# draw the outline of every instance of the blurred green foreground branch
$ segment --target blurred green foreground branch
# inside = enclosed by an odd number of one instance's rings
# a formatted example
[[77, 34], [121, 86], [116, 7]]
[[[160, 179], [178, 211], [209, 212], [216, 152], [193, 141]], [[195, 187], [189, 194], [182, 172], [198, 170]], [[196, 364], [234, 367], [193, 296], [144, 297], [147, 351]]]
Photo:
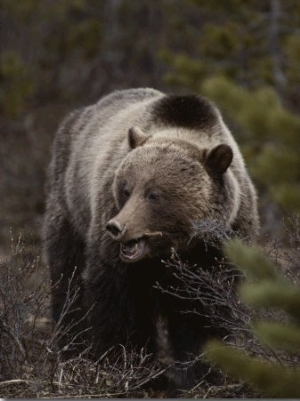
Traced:
[[[245, 246], [238, 239], [228, 243], [225, 248], [225, 252], [231, 261], [245, 273], [248, 282], [241, 285], [240, 292], [241, 298], [256, 309], [269, 308], [283, 311], [288, 319], [288, 323], [271, 322], [262, 320], [253, 324], [253, 331], [264, 346], [284, 350], [296, 354], [300, 349], [300, 286], [289, 282], [276, 270], [272, 262], [260, 253], [258, 249]], [[248, 356], [242, 352], [225, 345], [217, 341], [212, 341], [206, 346], [207, 358], [229, 374], [250, 385], [270, 397], [300, 397], [300, 369], [295, 369], [291, 366], [284, 366], [277, 360], [272, 363]]]

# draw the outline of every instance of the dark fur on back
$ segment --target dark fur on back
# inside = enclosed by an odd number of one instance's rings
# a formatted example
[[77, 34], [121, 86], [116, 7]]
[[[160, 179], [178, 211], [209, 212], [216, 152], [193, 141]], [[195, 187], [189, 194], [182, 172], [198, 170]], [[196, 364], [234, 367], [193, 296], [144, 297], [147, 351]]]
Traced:
[[170, 95], [159, 100], [156, 104], [153, 111], [155, 117], [166, 125], [180, 127], [190, 129], [202, 129], [214, 126], [217, 122], [217, 114], [213, 105], [206, 99], [200, 96], [192, 95], [184, 96]]

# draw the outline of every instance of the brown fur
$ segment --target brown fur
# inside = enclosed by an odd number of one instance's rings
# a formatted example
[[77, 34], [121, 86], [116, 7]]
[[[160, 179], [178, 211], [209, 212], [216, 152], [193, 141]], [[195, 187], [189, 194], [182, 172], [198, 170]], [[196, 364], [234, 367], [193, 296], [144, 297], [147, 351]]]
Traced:
[[[218, 250], [211, 251], [201, 245], [201, 237], [196, 229], [198, 222], [212, 221], [245, 240], [254, 240], [259, 228], [255, 190], [247, 172], [239, 149], [216, 107], [200, 96], [169, 96], [151, 89], [134, 89], [112, 93], [92, 106], [73, 112], [62, 124], [55, 139], [52, 162], [49, 171], [49, 191], [44, 231], [46, 260], [50, 267], [52, 283], [59, 282], [52, 292], [53, 318], [58, 321], [65, 301], [70, 275], [77, 266], [74, 284], [79, 284], [80, 292], [75, 311], [63, 318], [64, 326], [80, 320], [80, 325], [61, 339], [60, 345], [64, 346], [74, 334], [85, 327], [82, 318], [88, 309], [92, 307], [87, 324], [92, 327], [90, 340], [96, 358], [109, 347], [120, 342], [143, 346], [148, 341], [149, 348], [161, 353], [156, 337], [156, 326], [159, 321], [167, 322], [173, 357], [183, 360], [186, 352], [196, 352], [204, 339], [216, 334], [216, 330], [210, 329], [203, 335], [206, 322], [187, 318], [179, 312], [185, 305], [153, 290], [156, 281], [172, 283], [172, 275], [161, 264], [160, 260], [169, 256], [172, 248], [189, 259], [194, 255], [196, 262], [212, 269]], [[182, 327], [194, 334], [181, 345], [178, 335]]]

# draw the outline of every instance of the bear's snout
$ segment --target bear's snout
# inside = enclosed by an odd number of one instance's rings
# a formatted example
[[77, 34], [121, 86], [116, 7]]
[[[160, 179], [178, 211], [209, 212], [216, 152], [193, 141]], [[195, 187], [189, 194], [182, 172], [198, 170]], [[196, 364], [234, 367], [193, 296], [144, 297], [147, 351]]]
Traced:
[[115, 220], [111, 220], [107, 223], [106, 228], [106, 229], [112, 237], [113, 239], [117, 240], [121, 238], [124, 234], [125, 230], [125, 225], [121, 224], [119, 221]]

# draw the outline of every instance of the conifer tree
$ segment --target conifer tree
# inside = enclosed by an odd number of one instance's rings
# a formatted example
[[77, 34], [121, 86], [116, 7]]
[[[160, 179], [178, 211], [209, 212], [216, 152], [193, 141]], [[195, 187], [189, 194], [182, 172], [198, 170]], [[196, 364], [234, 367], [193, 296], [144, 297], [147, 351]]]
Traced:
[[231, 121], [235, 124], [245, 157], [255, 180], [262, 188], [267, 188], [272, 198], [287, 210], [296, 212], [300, 212], [300, 143], [299, 139], [300, 125], [300, 117], [284, 108], [275, 90], [269, 86], [250, 91], [241, 88], [223, 77], [216, 77], [206, 80], [201, 86], [201, 92], [216, 101]]
[[[188, 1], [184, 13], [189, 15], [189, 26], [184, 38], [187, 51], [180, 50], [176, 52], [166, 49], [161, 52], [161, 56], [171, 68], [165, 76], [167, 83], [198, 92], [214, 100], [221, 108], [226, 118], [233, 127], [238, 140], [242, 147], [248, 165], [261, 193], [267, 193], [271, 199], [288, 211], [300, 212], [300, 173], [299, 142], [300, 123], [299, 110], [300, 76], [297, 72], [300, 60], [300, 37], [298, 28], [300, 20], [300, 3], [293, 0], [286, 2], [279, 0], [245, 2], [241, 0], [230, 0], [226, 2], [215, 0], [208, 2], [201, 0]], [[184, 18], [177, 12], [174, 18], [179, 25]]]
[[[237, 240], [233, 240], [226, 245], [225, 252], [232, 262], [243, 270], [249, 280], [240, 287], [241, 297], [248, 303], [257, 309], [270, 308], [283, 311], [287, 319], [283, 322], [279, 322], [262, 320], [253, 324], [254, 333], [264, 346], [283, 350], [293, 353], [295, 360], [297, 354], [300, 350], [300, 286], [290, 282], [277, 271], [272, 262], [260, 253], [257, 248], [247, 247]], [[242, 352], [213, 340], [207, 346], [207, 358], [229, 374], [247, 383], [267, 396], [272, 397], [300, 397], [300, 369], [293, 366], [284, 366], [280, 360], [271, 362], [248, 356]]]

